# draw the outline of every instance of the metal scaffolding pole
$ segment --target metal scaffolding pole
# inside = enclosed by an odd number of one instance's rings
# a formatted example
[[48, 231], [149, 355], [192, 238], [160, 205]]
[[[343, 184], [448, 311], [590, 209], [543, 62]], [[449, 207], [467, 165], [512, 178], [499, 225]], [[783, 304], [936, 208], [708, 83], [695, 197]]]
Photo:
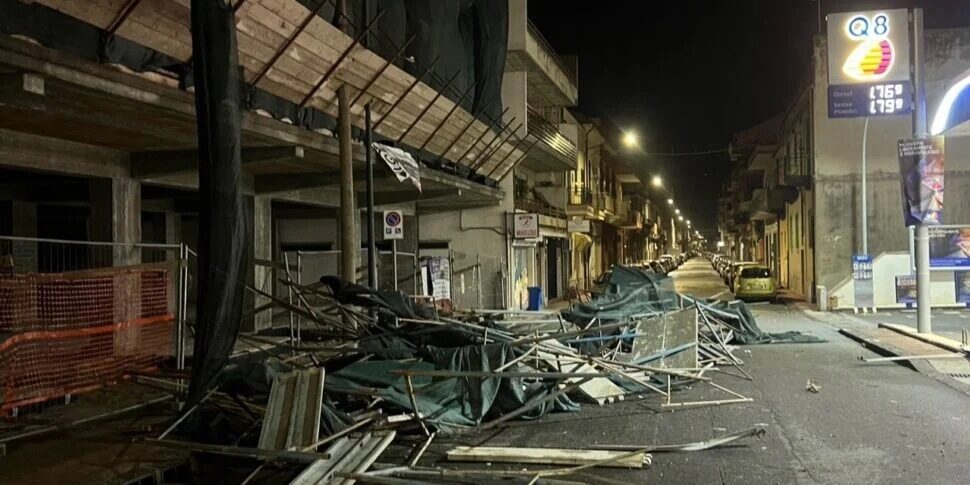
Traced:
[[377, 289], [378, 285], [377, 276], [377, 256], [375, 232], [374, 185], [374, 163], [372, 155], [372, 146], [373, 138], [371, 104], [369, 101], [365, 106], [365, 157], [367, 169], [366, 191], [367, 203], [367, 214], [368, 260], [368, 285], [372, 288]]

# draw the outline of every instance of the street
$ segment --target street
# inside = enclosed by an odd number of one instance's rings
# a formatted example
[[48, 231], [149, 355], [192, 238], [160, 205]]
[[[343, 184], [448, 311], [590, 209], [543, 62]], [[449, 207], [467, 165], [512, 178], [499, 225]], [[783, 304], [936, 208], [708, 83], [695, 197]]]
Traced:
[[[661, 410], [659, 398], [629, 401], [606, 407], [585, 406], [579, 414], [553, 415], [541, 421], [512, 427], [487, 440], [491, 446], [539, 446], [588, 447], [598, 444], [672, 444], [703, 440], [763, 423], [768, 427], [767, 437], [733, 447], [688, 453], [656, 454], [651, 467], [636, 471], [597, 469], [590, 474], [629, 483], [644, 483], [662, 480], [672, 483], [954, 483], [954, 478], [970, 474], [970, 465], [963, 459], [970, 451], [970, 418], [966, 411], [970, 397], [906, 367], [892, 363], [863, 366], [856, 357], [876, 355], [836, 332], [841, 316], [823, 318], [778, 304], [754, 305], [753, 310], [762, 329], [770, 332], [801, 331], [827, 339], [827, 343], [756, 345], [738, 350], [755, 382], [731, 378], [721, 380], [728, 388], [753, 398], [755, 402], [670, 412]], [[723, 284], [705, 259], [693, 259], [672, 274], [679, 291], [707, 297], [725, 290]], [[696, 389], [675, 396], [675, 400], [720, 399], [722, 393]], [[821, 388], [818, 394], [806, 391], [806, 381], [813, 379]]]

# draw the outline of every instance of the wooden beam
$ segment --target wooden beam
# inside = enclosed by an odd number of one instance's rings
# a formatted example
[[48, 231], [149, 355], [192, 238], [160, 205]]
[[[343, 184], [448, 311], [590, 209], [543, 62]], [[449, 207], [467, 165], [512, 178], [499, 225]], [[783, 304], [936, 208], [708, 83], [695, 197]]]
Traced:
[[40, 171], [75, 176], [110, 177], [126, 177], [129, 172], [122, 153], [118, 151], [59, 139], [0, 129], [0, 165], [11, 168], [33, 171]]
[[[196, 170], [198, 166], [198, 150], [154, 150], [156, 151], [133, 152], [129, 155], [132, 163], [132, 176], [136, 178], [149, 178]], [[305, 156], [305, 149], [299, 146], [277, 146], [273, 147], [251, 147], [242, 149], [242, 162], [244, 166], [260, 163], [303, 160]]]

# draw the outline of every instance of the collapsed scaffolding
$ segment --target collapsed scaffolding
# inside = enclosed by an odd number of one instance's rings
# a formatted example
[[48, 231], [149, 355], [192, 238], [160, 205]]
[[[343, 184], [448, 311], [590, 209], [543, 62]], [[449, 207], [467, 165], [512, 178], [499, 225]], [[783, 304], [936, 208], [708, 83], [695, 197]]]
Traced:
[[[721, 376], [751, 380], [735, 350], [741, 344], [818, 341], [800, 334], [764, 334], [743, 302], [715, 303], [675, 293], [671, 279], [635, 268], [615, 267], [606, 292], [587, 304], [579, 304], [562, 313], [495, 310], [456, 311], [446, 314], [426, 300], [392, 291], [378, 291], [329, 276], [305, 286], [286, 279], [280, 281], [295, 292], [297, 304], [267, 295], [272, 304], [297, 314], [308, 323], [297, 340], [243, 335], [240, 340], [255, 350], [227, 366], [203, 400], [185, 411], [167, 430], [146, 443], [201, 453], [245, 457], [255, 460], [249, 480], [261, 480], [268, 469], [289, 468], [294, 483], [328, 483], [332, 480], [452, 480], [456, 477], [490, 479], [537, 479], [570, 474], [570, 468], [526, 471], [504, 471], [419, 465], [420, 458], [436, 436], [460, 436], [495, 429], [512, 420], [535, 420], [551, 413], [577, 412], [584, 401], [606, 406], [632, 396], [659, 397], [661, 407], [667, 410], [753, 402], [718, 380]], [[553, 465], [568, 463], [549, 457], [553, 450], [592, 466], [640, 467], [651, 462], [650, 449], [664, 451], [666, 445], [643, 445], [616, 450], [604, 445], [594, 450], [527, 448], [503, 449], [452, 446], [446, 454], [448, 461], [505, 461]], [[413, 444], [415, 449], [402, 464], [389, 464], [376, 461], [390, 446]], [[720, 399], [693, 401], [677, 399], [678, 391], [701, 385], [724, 395]], [[765, 432], [758, 426], [722, 438], [728, 442]], [[685, 451], [707, 448], [695, 443], [665, 451]], [[164, 385], [176, 393], [185, 389], [173, 378]], [[205, 423], [228, 421], [236, 425], [216, 429]]]

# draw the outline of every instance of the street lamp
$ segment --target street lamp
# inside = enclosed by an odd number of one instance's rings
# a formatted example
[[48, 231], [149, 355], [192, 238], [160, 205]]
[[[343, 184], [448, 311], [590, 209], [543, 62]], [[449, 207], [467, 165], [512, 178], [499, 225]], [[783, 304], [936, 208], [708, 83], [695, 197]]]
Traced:
[[684, 217], [682, 216], [678, 216], [678, 220], [682, 222], [684, 221]]
[[622, 140], [623, 144], [628, 148], [632, 149], [638, 147], [639, 143], [637, 134], [635, 132], [628, 130], [623, 133]]
[[674, 200], [671, 198], [667, 199], [667, 201], [668, 205], [672, 205], [674, 204]]
[[659, 188], [663, 185], [663, 181], [661, 177], [659, 175], [655, 175], [652, 179], [652, 185]]
[[675, 214], [680, 215], [680, 211], [681, 213], [680, 209], [675, 209]]

